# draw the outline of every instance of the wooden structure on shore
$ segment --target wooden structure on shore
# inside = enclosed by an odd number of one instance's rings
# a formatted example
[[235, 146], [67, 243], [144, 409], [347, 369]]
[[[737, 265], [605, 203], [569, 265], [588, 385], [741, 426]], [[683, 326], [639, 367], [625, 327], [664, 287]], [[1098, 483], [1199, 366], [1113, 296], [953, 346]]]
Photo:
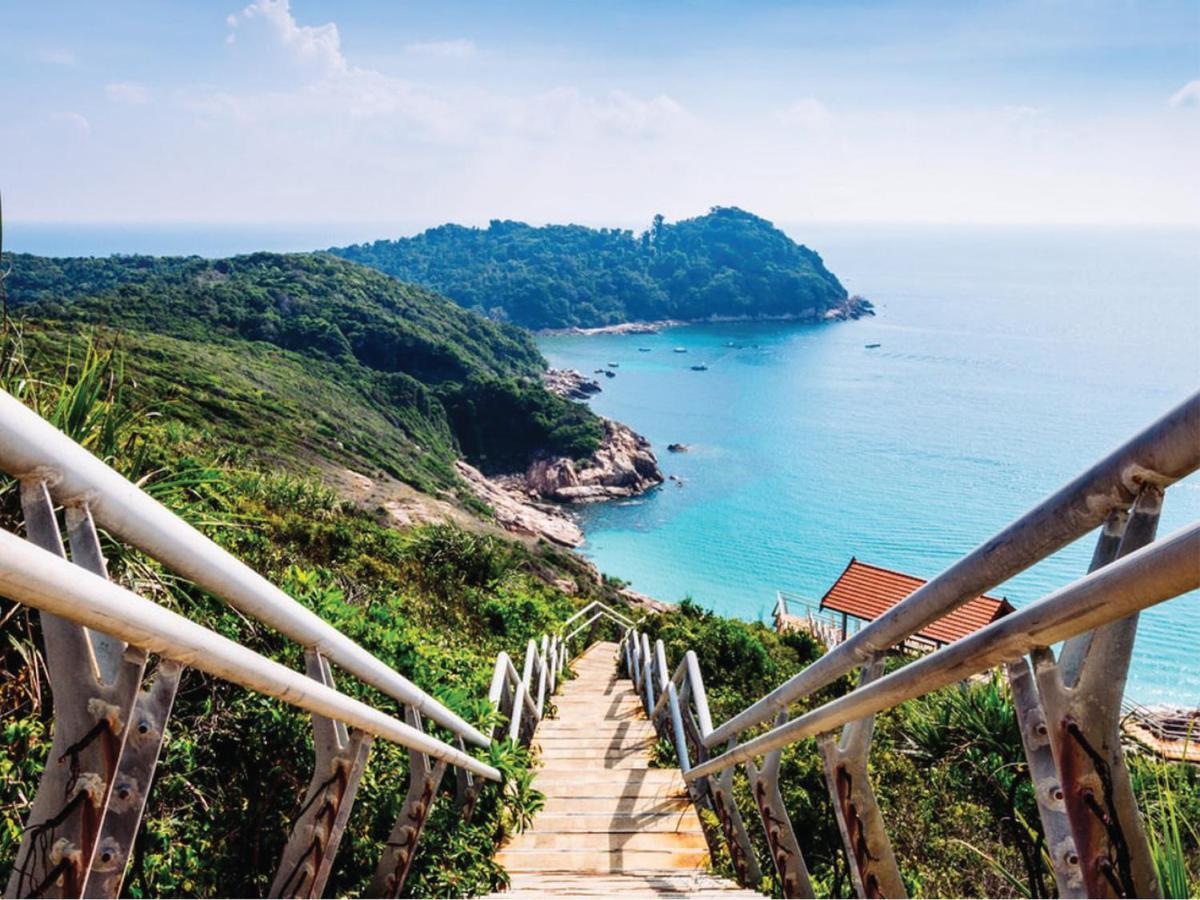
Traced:
[[1200, 764], [1200, 709], [1187, 710], [1174, 708], [1149, 708], [1126, 698], [1122, 703], [1122, 731], [1126, 736], [1144, 749], [1165, 760]]
[[[829, 647], [836, 646], [867, 623], [874, 621], [926, 584], [925, 580], [894, 570], [862, 562], [853, 556], [846, 567], [815, 608], [811, 604], [779, 591], [774, 614], [776, 630], [780, 632], [799, 629], [809, 631]], [[1006, 599], [980, 595], [917, 631], [905, 641], [904, 649], [920, 653], [929, 652], [971, 634], [1015, 610]], [[800, 609], [805, 610], [803, 615], [795, 614]]]

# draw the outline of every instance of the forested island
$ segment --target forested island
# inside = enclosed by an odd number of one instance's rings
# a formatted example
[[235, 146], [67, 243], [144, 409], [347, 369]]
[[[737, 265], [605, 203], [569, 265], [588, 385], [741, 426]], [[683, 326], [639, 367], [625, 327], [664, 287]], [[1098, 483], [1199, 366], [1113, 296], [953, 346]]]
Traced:
[[331, 253], [430, 288], [479, 313], [533, 329], [594, 328], [630, 322], [697, 321], [715, 318], [793, 318], [817, 320], [869, 312], [871, 305], [860, 298], [852, 298], [816, 252], [796, 242], [766, 220], [735, 207], [715, 207], [706, 215], [667, 224], [660, 214], [645, 232], [566, 225], [533, 226], [519, 222], [494, 220], [484, 229], [445, 224], [416, 236], [331, 249]]

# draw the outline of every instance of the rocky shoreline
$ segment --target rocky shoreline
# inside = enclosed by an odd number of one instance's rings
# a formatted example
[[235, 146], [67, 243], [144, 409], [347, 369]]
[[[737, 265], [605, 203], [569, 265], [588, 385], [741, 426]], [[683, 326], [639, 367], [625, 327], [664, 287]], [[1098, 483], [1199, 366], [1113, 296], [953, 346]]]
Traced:
[[569, 506], [635, 496], [663, 483], [664, 478], [648, 441], [621, 423], [604, 419], [605, 434], [598, 449], [589, 457], [579, 461], [557, 455], [535, 459], [525, 472], [488, 477], [462, 461], [457, 463], [458, 472], [472, 492], [494, 511], [497, 522], [508, 531], [529, 536], [540, 537], [559, 545], [574, 548], [583, 543], [584, 535], [569, 510]]
[[601, 392], [602, 388], [598, 381], [589, 378], [577, 370], [573, 369], [559, 369], [549, 368], [543, 375], [543, 383], [550, 392], [567, 399], [585, 400], [590, 398], [593, 394]]
[[470, 490], [493, 510], [497, 523], [507, 531], [525, 536], [543, 538], [562, 547], [575, 548], [584, 542], [583, 532], [569, 512], [560, 505], [543, 501], [526, 489], [519, 476], [505, 476], [490, 478], [464, 462], [458, 461], [455, 468]]
[[815, 308], [792, 314], [757, 316], [725, 316], [717, 315], [693, 319], [668, 319], [645, 322], [627, 322], [613, 325], [584, 328], [579, 327], [543, 329], [534, 332], [540, 336], [585, 336], [611, 334], [656, 334], [663, 330], [691, 325], [748, 322], [828, 322], [852, 320], [875, 315], [874, 306], [867, 298], [854, 294], [820, 314]]
[[539, 498], [565, 504], [582, 504], [625, 498], [641, 494], [663, 483], [664, 478], [648, 440], [621, 423], [604, 419], [605, 434], [598, 449], [589, 457], [578, 461], [565, 457], [549, 457], [535, 460], [524, 474], [518, 477], [525, 490]]

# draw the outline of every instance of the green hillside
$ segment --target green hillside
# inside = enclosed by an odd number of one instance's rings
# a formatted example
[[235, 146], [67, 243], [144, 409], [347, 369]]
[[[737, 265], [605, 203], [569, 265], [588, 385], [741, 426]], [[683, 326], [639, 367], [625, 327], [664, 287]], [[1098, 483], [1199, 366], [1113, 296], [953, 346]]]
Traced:
[[486, 230], [447, 224], [412, 237], [334, 249], [330, 252], [442, 293], [471, 310], [531, 328], [594, 327], [629, 321], [707, 318], [713, 316], [819, 316], [847, 300], [847, 292], [814, 251], [796, 243], [768, 221], [740, 209], [718, 207], [699, 217], [666, 224], [660, 215], [645, 233], [569, 225], [532, 226], [513, 221], [493, 221]]
[[546, 364], [528, 333], [476, 315], [437, 295], [328, 255], [261, 253], [223, 260], [131, 256], [61, 259], [15, 255], [7, 285], [13, 310], [34, 319], [123, 330], [128, 345], [144, 346], [148, 353], [135, 355], [133, 365], [154, 368], [164, 381], [200, 379], [203, 391], [179, 391], [218, 421], [238, 415], [236, 402], [224, 403], [224, 395], [257, 390], [268, 407], [280, 413], [277, 428], [266, 427], [269, 445], [311, 434], [310, 448], [328, 456], [341, 449], [425, 490], [453, 485], [452, 460], [460, 454], [486, 471], [519, 470], [540, 450], [581, 457], [595, 448], [603, 430], [587, 408], [549, 395], [537, 377]]

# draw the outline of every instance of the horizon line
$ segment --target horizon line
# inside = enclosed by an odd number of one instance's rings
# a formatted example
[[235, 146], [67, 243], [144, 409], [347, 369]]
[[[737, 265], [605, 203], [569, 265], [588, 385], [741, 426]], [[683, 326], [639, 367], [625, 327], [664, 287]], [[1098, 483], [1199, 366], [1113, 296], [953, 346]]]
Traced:
[[[446, 224], [455, 224], [467, 227], [485, 227], [492, 221], [516, 222], [537, 227], [548, 225], [577, 225], [593, 228], [627, 228], [631, 226], [595, 220], [541, 220], [530, 218], [495, 216], [477, 219], [467, 218], [437, 220], [437, 224], [424, 224], [427, 220], [363, 219], [341, 220], [270, 220], [150, 219], [25, 219], [6, 216], [5, 223], [8, 228], [25, 226], [46, 227], [160, 227], [165, 226], [219, 228], [342, 228], [355, 227], [418, 228], [422, 230]], [[759, 216], [771, 222], [792, 225], [835, 226], [918, 227], [1002, 227], [1159, 228], [1200, 228], [1200, 219], [1184, 221], [1160, 220], [1124, 221], [1102, 220], [980, 220], [958, 219], [935, 220], [913, 219], [875, 219], [773, 218]], [[669, 223], [705, 215], [707, 211], [696, 215], [667, 218]], [[744, 207], [739, 208], [758, 216]]]

